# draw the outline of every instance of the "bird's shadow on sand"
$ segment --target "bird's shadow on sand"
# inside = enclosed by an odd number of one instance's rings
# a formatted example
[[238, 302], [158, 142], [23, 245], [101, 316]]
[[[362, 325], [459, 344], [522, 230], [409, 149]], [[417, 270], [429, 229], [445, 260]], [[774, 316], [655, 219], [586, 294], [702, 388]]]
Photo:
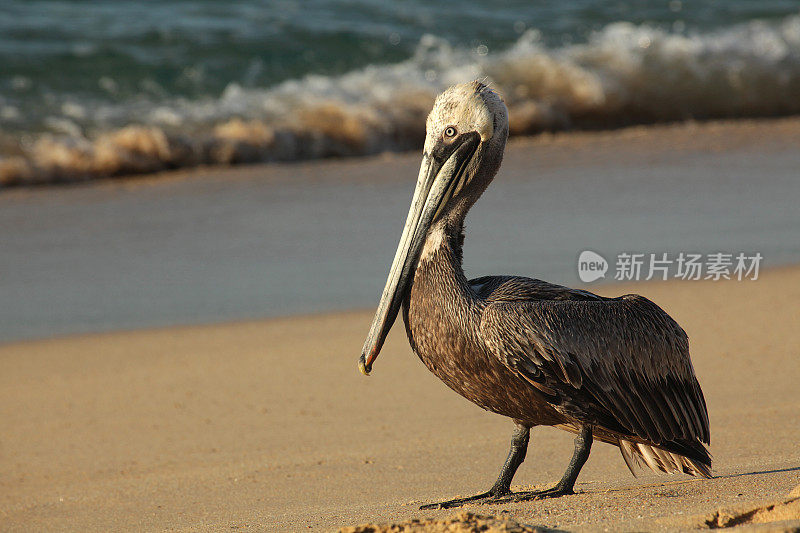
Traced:
[[735, 473], [715, 476], [711, 479], [727, 479], [748, 476], [764, 474], [769, 474], [791, 472], [800, 471], [800, 466], [795, 467], [787, 468], [755, 471], [739, 473]]
[[[580, 493], [584, 494], [625, 492], [649, 488], [655, 488], [680, 485], [688, 485], [702, 483], [706, 479], [698, 478], [692, 478], [690, 479], [674, 480], [642, 485], [633, 485], [624, 487], [604, 489], [599, 489], [591, 486], [592, 482], [585, 482], [580, 484]], [[731, 479], [748, 476], [794, 472], [800, 471], [800, 466], [775, 469], [762, 470], [716, 475], [709, 479], [716, 480]]]

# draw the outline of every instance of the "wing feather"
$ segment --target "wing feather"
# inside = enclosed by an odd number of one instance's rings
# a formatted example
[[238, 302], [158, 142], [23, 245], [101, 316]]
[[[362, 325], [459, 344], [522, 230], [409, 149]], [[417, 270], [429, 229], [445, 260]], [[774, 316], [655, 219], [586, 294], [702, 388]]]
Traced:
[[[662, 310], [644, 297], [633, 295], [612, 299], [604, 299], [581, 291], [576, 299], [560, 298], [533, 299], [538, 293], [528, 290], [523, 296], [518, 289], [510, 296], [500, 282], [487, 297], [481, 320], [481, 331], [489, 351], [547, 395], [557, 410], [579, 420], [600, 425], [606, 424], [610, 430], [619, 432], [620, 427], [627, 433], [656, 445], [676, 440], [710, 442], [706, 405], [690, 361], [686, 333]], [[675, 464], [672, 456], [642, 448], [645, 462], [672, 468]]]

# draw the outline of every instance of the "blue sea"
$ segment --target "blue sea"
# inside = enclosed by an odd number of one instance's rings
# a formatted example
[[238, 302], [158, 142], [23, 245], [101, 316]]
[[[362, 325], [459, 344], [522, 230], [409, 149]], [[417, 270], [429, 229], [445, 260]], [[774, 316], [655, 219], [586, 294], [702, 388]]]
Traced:
[[4, 0], [0, 4], [0, 184], [48, 182], [152, 171], [203, 164], [223, 164], [360, 155], [415, 148], [421, 145], [425, 116], [436, 93], [451, 84], [481, 77], [502, 93], [510, 109], [512, 135], [550, 130], [601, 128], [674, 120], [786, 115], [800, 112], [800, 2], [787, 0], [529, 1], [483, 2], [332, 0], [280, 1], [254, 0]]

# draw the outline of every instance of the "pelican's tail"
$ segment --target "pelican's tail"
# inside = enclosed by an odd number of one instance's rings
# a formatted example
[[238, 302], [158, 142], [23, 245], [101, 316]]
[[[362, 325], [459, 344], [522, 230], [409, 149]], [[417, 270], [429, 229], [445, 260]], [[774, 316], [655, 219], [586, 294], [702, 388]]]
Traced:
[[648, 467], [654, 471], [668, 473], [683, 472], [693, 476], [708, 478], [712, 477], [711, 470], [712, 458], [704, 445], [697, 441], [672, 441], [663, 443], [658, 446], [620, 439], [618, 443], [623, 458], [632, 474], [636, 476], [634, 465], [641, 467]]

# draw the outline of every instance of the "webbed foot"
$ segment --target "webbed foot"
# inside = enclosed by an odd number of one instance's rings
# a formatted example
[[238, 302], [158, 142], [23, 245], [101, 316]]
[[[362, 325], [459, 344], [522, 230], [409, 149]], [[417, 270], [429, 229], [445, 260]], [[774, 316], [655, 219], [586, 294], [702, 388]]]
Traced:
[[447, 509], [461, 506], [467, 504], [482, 504], [495, 502], [497, 499], [512, 494], [509, 492], [504, 493], [491, 490], [474, 496], [459, 498], [431, 504], [427, 504], [420, 506], [420, 510], [441, 509]]
[[534, 491], [530, 491], [512, 492], [506, 495], [500, 496], [495, 498], [491, 503], [503, 503], [529, 501], [552, 498], [556, 498], [562, 496], [576, 494], [572, 488], [564, 487], [558, 485], [549, 489]]
[[549, 489], [534, 491], [528, 491], [497, 493], [493, 491], [489, 491], [473, 496], [463, 498], [459, 498], [420, 506], [420, 510], [441, 509], [446, 509], [458, 507], [468, 504], [492, 504], [507, 503], [540, 500], [541, 499], [556, 498], [562, 496], [575, 494], [573, 489], [557, 485]]

